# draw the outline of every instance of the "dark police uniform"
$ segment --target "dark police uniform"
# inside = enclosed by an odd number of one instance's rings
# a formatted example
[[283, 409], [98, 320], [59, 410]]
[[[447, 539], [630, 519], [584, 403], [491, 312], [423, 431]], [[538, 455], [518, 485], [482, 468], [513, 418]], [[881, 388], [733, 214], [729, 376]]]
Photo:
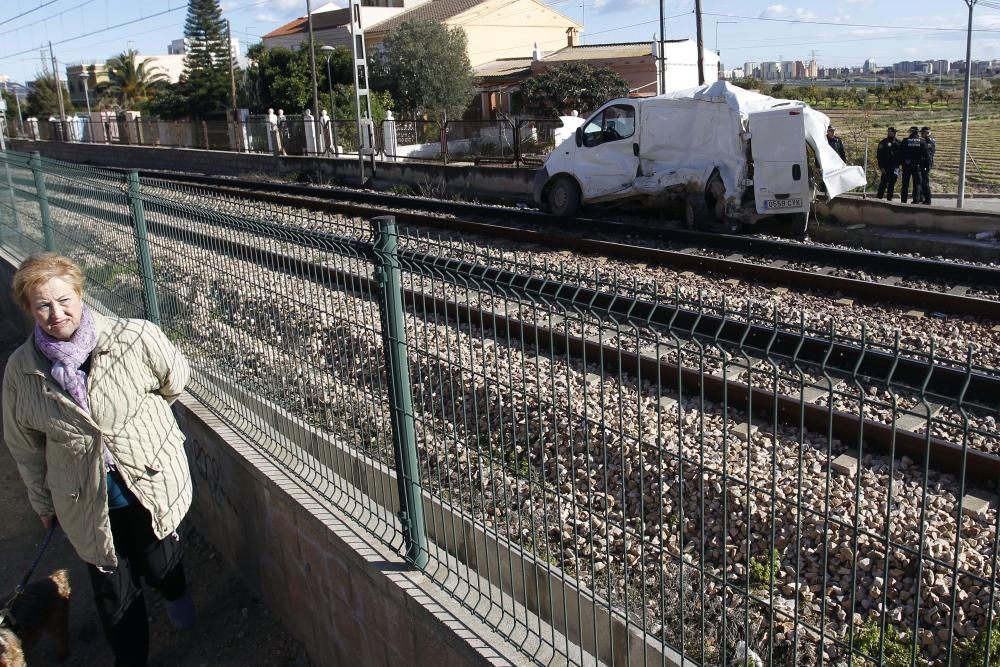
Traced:
[[901, 143], [893, 133], [892, 137], [887, 136], [880, 141], [877, 148], [876, 157], [880, 172], [880, 177], [877, 194], [878, 199], [886, 198], [888, 201], [892, 201], [897, 178], [897, 170], [899, 166], [899, 159]]
[[843, 142], [840, 138], [836, 136], [830, 137], [828, 135], [827, 140], [829, 145], [840, 157], [840, 158], [846, 162], [846, 156]]
[[922, 183], [921, 165], [927, 160], [928, 151], [926, 142], [919, 136], [917, 128], [913, 127], [910, 131], [910, 135], [903, 141], [900, 150], [900, 162], [902, 173], [901, 202], [906, 203], [911, 177], [913, 181], [913, 192], [912, 203], [919, 203], [921, 195]]
[[922, 137], [925, 141], [927, 145], [928, 157], [921, 165], [921, 177], [922, 187], [919, 198], [923, 204], [931, 204], [931, 193], [929, 173], [934, 164], [936, 148], [936, 142], [930, 135], [930, 128], [925, 127], [921, 129]]

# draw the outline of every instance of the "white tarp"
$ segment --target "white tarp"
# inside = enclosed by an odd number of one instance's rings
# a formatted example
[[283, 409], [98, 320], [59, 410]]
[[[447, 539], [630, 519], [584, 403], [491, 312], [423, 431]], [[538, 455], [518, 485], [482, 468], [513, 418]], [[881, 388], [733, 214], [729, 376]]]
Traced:
[[[703, 172], [709, 163], [717, 164], [728, 195], [739, 192], [738, 181], [745, 169], [745, 161], [740, 136], [749, 114], [785, 106], [801, 107], [805, 120], [806, 141], [815, 151], [823, 180], [830, 198], [867, 183], [862, 167], [846, 165], [828, 144], [825, 137], [830, 118], [799, 101], [774, 98], [733, 86], [724, 80], [700, 87], [672, 92], [642, 101], [643, 115], [640, 126], [642, 154], [658, 156], [656, 162], [675, 165], [683, 164], [686, 169]], [[656, 124], [657, 108], [663, 114], [670, 112], [670, 125]], [[685, 156], [682, 162], [661, 159], [661, 149], [667, 155]], [[687, 109], [686, 121], [678, 123], [676, 115], [680, 109]], [[671, 132], [663, 128], [684, 127], [683, 132]], [[655, 173], [657, 164], [650, 164], [651, 170], [642, 173]]]

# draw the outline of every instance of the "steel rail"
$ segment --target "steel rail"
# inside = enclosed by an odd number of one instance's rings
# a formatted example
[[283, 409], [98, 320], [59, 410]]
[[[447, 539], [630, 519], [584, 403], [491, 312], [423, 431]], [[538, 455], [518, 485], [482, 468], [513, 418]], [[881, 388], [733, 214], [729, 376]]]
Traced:
[[[292, 195], [265, 193], [254, 198], [281, 205], [310, 208], [332, 213], [362, 217], [390, 213], [403, 223], [499, 238], [628, 260], [634, 260], [698, 272], [712, 272], [736, 278], [793, 286], [797, 289], [836, 292], [867, 301], [888, 303], [935, 312], [1000, 320], [1000, 301], [944, 292], [924, 290], [887, 283], [868, 281], [734, 259], [712, 257], [694, 253], [632, 245], [580, 236], [552, 233], [496, 224], [454, 219], [402, 210], [374, 209], [370, 206], [324, 201]], [[976, 282], [978, 276], [1000, 283], [1000, 270], [966, 265], [944, 263], [951, 267], [955, 266], [964, 268], [963, 280], [967, 283]], [[246, 190], [224, 186], [211, 186], [218, 193], [246, 195]], [[868, 262], [881, 262], [884, 256], [868, 253]], [[918, 264], [921, 271], [929, 267], [925, 264]], [[918, 262], [930, 260], [909, 260]]]
[[[362, 216], [388, 212], [401, 221], [435, 226], [437, 218], [427, 217], [426, 212], [483, 218], [501, 217], [511, 222], [569, 230], [574, 235], [584, 230], [594, 233], [619, 233], [681, 245], [777, 256], [783, 259], [815, 262], [827, 266], [862, 269], [903, 277], [919, 277], [958, 283], [1000, 287], [1000, 268], [817, 245], [792, 241], [657, 227], [649, 224], [583, 217], [565, 220], [533, 210], [438, 200], [360, 190], [322, 188], [308, 185], [264, 182], [170, 172], [142, 171], [143, 175], [149, 178], [199, 184], [213, 190], [246, 196], [249, 189], [256, 199], [273, 203]], [[332, 198], [357, 202], [328, 201]], [[563, 232], [557, 236], [565, 240], [567, 235]], [[511, 228], [522, 234], [525, 229]], [[386, 210], [373, 209], [375, 205]]]
[[[428, 267], [426, 276], [440, 279], [441, 275], [463, 275], [464, 284], [471, 280], [484, 287], [497, 284], [555, 303], [570, 311], [577, 309], [602, 312], [606, 321], [628, 325], [633, 323], [666, 331], [678, 329], [689, 331], [691, 336], [763, 351], [767, 350], [788, 360], [846, 375], [859, 374], [870, 382], [888, 384], [889, 380], [916, 390], [923, 388], [933, 398], [953, 403], [963, 391], [990, 411], [1000, 404], [1000, 376], [982, 372], [972, 372], [966, 391], [967, 374], [964, 368], [926, 359], [896, 356], [886, 349], [818, 338], [793, 330], [776, 330], [773, 326], [732, 318], [742, 313], [717, 313], [708, 308], [700, 310], [635, 298], [627, 298], [590, 288], [557, 283], [547, 279], [408, 250], [400, 250], [399, 256], [417, 269]], [[361, 252], [366, 244], [333, 234], [262, 221], [250, 221], [213, 210], [213, 225], [259, 235], [308, 248], [342, 249], [346, 241], [355, 252]], [[148, 210], [172, 215], [194, 213], [190, 206], [143, 192], [142, 197]], [[72, 201], [77, 210], [89, 209], [95, 217], [113, 216], [126, 223], [127, 212], [104, 209]], [[206, 242], [219, 237], [192, 231], [183, 232]], [[113, 193], [94, 190], [90, 197], [110, 199]], [[147, 224], [151, 233], [164, 224], [150, 220]], [[49, 194], [52, 204], [64, 201], [56, 194]], [[173, 228], [170, 234], [183, 241], [179, 228]], [[235, 244], [236, 248], [249, 249], [247, 244]]]
[[[596, 338], [571, 335], [558, 325], [524, 321], [466, 302], [459, 302], [411, 289], [404, 289], [405, 305], [422, 314], [444, 313], [462, 322], [490, 329], [508, 340], [526, 340], [541, 348], [597, 363], [614, 372], [624, 371], [638, 378], [656, 378], [662, 387], [719, 402], [750, 412], [768, 411], [785, 425], [829, 433], [847, 444], [928, 460], [940, 472], [965, 473], [988, 481], [1000, 475], [1000, 456], [931, 436], [885, 424], [761, 388], [740, 381], [709, 374], [660, 358], [660, 348], [651, 353], [625, 350]], [[413, 251], [401, 251], [400, 259], [407, 271], [443, 279], [457, 286], [502, 285], [505, 292], [548, 298], [570, 312], [576, 307], [599, 308], [620, 325], [666, 323], [673, 333], [688, 324], [691, 336], [738, 343], [742, 353], [758, 347], [774, 353], [776, 345], [795, 348], [790, 358], [803, 363], [822, 352], [826, 371], [849, 371], [872, 363], [880, 374], [888, 363], [897, 365], [889, 374], [894, 383], [900, 370], [912, 380], [971, 395], [980, 390], [999, 396], [1000, 379], [807, 337], [802, 333], [783, 332], [691, 311], [608, 294]], [[149, 232], [257, 264], [267, 269], [354, 293], [371, 294], [376, 279], [319, 264], [276, 251], [150, 219]], [[293, 233], [274, 240], [317, 247], [358, 249], [367, 243], [310, 230], [287, 230]], [[252, 233], [259, 226], [228, 215], [215, 214], [213, 224]], [[185, 214], [190, 207], [143, 194], [147, 203], [164, 213]], [[127, 212], [107, 212], [122, 225], [130, 225]]]

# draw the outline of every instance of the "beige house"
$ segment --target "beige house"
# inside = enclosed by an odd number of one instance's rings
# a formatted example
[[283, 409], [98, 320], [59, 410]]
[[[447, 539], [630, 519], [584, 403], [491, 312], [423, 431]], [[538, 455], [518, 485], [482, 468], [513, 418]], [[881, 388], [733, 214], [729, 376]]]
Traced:
[[[65, 67], [65, 85], [70, 94], [70, 101], [75, 107], [85, 108], [88, 93], [92, 102], [96, 102], [95, 90], [99, 85], [109, 82], [106, 63], [85, 62], [81, 63], [70, 64]], [[83, 81], [86, 80], [86, 87]]]
[[[480, 118], [495, 119], [499, 114], [513, 114], [513, 97], [524, 80], [569, 63], [583, 63], [596, 68], [610, 67], [628, 82], [630, 97], [652, 96], [657, 94], [659, 73], [657, 62], [658, 42], [637, 42], [579, 45], [569, 40], [561, 48], [546, 53], [542, 48], [534, 49], [531, 57], [503, 58], [474, 67], [480, 93]], [[698, 86], [697, 43], [692, 39], [666, 40], [662, 45], [665, 56], [665, 90], [670, 91]], [[718, 79], [719, 56], [713, 51], [702, 49], [704, 80], [710, 83]]]
[[[404, 0], [370, 0], [361, 8], [367, 50], [377, 49], [392, 30], [408, 21], [441, 23], [449, 27], [461, 27], [467, 35], [469, 59], [473, 67], [503, 58], [531, 53], [534, 47], [550, 51], [565, 47], [569, 38], [574, 43], [583, 26], [536, 0]], [[334, 46], [350, 46], [350, 17], [348, 9], [341, 9], [332, 3], [313, 12], [313, 30], [317, 43]], [[283, 46], [287, 48], [297, 48], [308, 39], [307, 17], [301, 17], [263, 36], [263, 44], [268, 47]]]

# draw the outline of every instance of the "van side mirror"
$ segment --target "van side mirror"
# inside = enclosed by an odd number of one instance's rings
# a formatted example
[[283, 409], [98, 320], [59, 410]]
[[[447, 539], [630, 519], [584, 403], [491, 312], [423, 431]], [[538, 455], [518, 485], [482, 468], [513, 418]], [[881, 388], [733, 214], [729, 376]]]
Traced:
[[581, 147], [583, 144], [583, 131], [582, 127], [578, 127], [575, 132], [575, 139], [577, 147]]

